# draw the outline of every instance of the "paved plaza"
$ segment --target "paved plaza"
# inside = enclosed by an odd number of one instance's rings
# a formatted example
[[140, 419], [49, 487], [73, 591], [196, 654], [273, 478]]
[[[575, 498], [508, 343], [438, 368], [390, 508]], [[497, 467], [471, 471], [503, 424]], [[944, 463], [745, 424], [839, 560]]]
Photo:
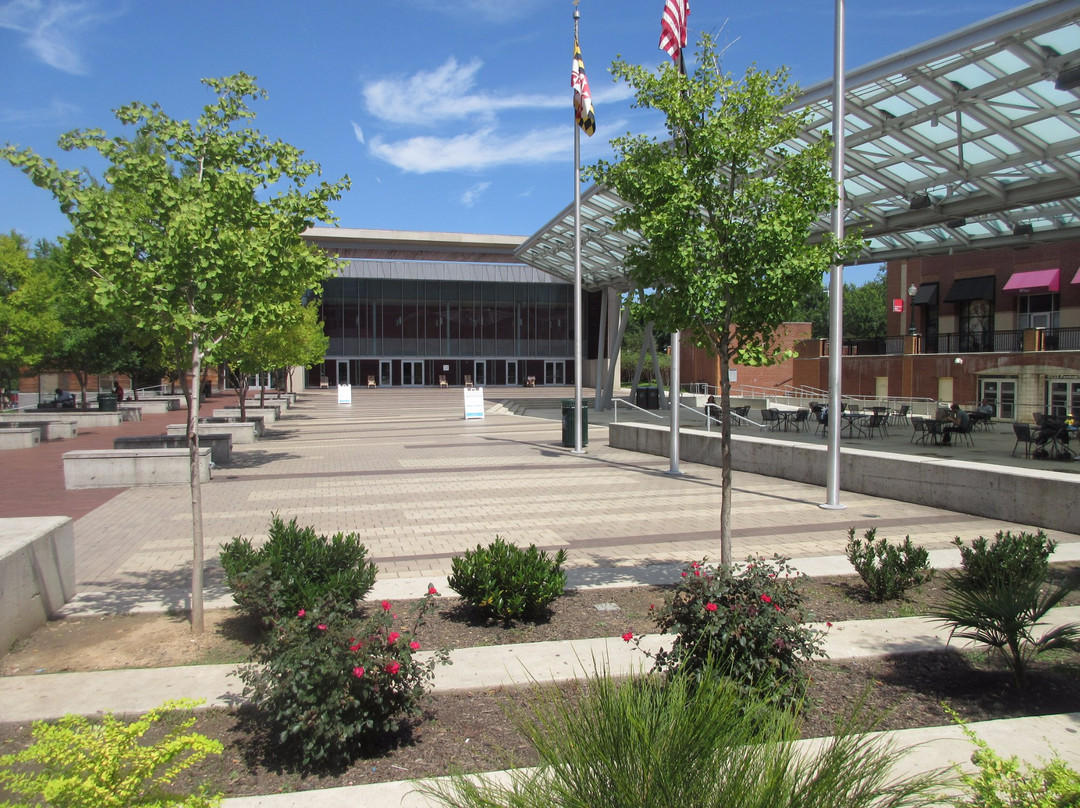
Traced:
[[[545, 417], [513, 414], [541, 411], [512, 402], [520, 390], [488, 389], [485, 418], [465, 420], [461, 389], [354, 389], [352, 405], [338, 405], [335, 391], [306, 391], [257, 444], [234, 447], [233, 463], [214, 470], [212, 481], [202, 487], [209, 606], [229, 603], [216, 559], [218, 546], [235, 536], [264, 537], [273, 512], [327, 534], [356, 531], [379, 566], [379, 579], [445, 579], [453, 556], [500, 536], [517, 544], [567, 550], [572, 585], [655, 581], [658, 573], [699, 558], [718, 559], [720, 469], [683, 462], [677, 475], [669, 474], [669, 460], [610, 448], [606, 439], [608, 414], [591, 413], [588, 450], [580, 456], [563, 447], [558, 407], [544, 409]], [[71, 440], [8, 453], [28, 466], [21, 484], [35, 487], [15, 504], [24, 512], [30, 503], [37, 514], [75, 516], [77, 609], [185, 608], [190, 577], [191, 541], [190, 495], [186, 485], [91, 492], [64, 492], [59, 453], [111, 441], [113, 431], [98, 428]], [[955, 512], [855, 494], [842, 494], [843, 510], [823, 510], [824, 488], [736, 472], [732, 516], [734, 557], [778, 553], [798, 558], [842, 555], [848, 529], [878, 527], [878, 535], [900, 540], [906, 535], [931, 549], [946, 547], [956, 535], [966, 539], [1024, 527]], [[183, 422], [182, 411], [122, 426], [126, 434], [162, 433], [165, 422]], [[573, 396], [570, 387], [525, 393], [559, 399]], [[1053, 533], [1060, 542], [1078, 541], [1076, 534]]]

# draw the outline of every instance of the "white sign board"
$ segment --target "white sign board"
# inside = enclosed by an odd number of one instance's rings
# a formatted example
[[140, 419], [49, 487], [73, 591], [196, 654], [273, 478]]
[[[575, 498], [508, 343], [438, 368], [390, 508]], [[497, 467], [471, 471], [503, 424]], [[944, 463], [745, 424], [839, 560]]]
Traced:
[[348, 384], [340, 384], [337, 386], [338, 394], [338, 404], [351, 405], [352, 397], [352, 387]]
[[484, 407], [483, 388], [464, 388], [464, 413], [465, 419], [484, 419]]

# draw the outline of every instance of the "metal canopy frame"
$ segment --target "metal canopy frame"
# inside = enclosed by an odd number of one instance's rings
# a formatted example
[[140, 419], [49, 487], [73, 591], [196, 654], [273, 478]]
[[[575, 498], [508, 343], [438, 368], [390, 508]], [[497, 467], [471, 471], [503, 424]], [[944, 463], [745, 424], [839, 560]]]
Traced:
[[[1041, 0], [1020, 7], [846, 74], [845, 228], [861, 231], [867, 242], [857, 263], [872, 263], [907, 257], [1032, 244], [1080, 237], [1080, 0]], [[610, 189], [594, 185], [581, 196], [583, 289], [632, 289], [623, 267], [627, 250], [642, 239], [637, 233], [614, 231], [615, 215], [627, 205]], [[573, 274], [573, 209], [571, 205], [518, 248], [515, 255], [532, 266], [570, 281]], [[832, 81], [805, 90], [793, 108], [810, 111], [810, 125], [787, 148], [798, 150], [828, 134], [832, 123]], [[832, 229], [829, 212], [813, 227], [812, 238]]]

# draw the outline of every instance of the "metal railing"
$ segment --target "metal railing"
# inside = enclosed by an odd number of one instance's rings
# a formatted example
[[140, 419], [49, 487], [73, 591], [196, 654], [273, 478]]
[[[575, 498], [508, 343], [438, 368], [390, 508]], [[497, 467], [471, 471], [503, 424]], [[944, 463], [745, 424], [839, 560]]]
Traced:
[[613, 401], [613, 422], [618, 424], [619, 405], [639, 411], [659, 420], [663, 418], [663, 416], [650, 410], [641, 407], [633, 403], [628, 400], [615, 398]]

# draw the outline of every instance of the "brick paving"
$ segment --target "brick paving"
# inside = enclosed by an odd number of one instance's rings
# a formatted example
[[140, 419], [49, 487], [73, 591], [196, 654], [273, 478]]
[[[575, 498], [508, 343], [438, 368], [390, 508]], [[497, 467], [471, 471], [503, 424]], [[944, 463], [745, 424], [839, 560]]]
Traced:
[[[234, 447], [233, 463], [214, 471], [212, 482], [202, 487], [208, 598], [223, 594], [216, 559], [219, 545], [234, 536], [264, 537], [273, 512], [325, 533], [357, 531], [380, 567], [379, 579], [445, 577], [453, 557], [499, 535], [516, 544], [568, 550], [568, 567], [601, 580], [613, 568], [632, 579], [638, 569], [718, 556], [720, 469], [683, 462], [680, 475], [668, 474], [668, 460], [607, 447], [605, 419], [593, 413], [587, 454], [576, 455], [561, 446], [561, 421], [513, 414], [493, 404], [493, 398], [521, 392], [488, 390], [488, 415], [482, 420], [464, 420], [461, 389], [355, 389], [352, 406], [338, 406], [335, 391], [307, 391], [255, 445]], [[163, 607], [183, 608], [190, 573], [191, 539], [190, 496], [186, 486], [64, 492], [60, 456], [65, 450], [106, 447], [119, 434], [156, 434], [183, 420], [183, 413], [169, 413], [112, 429], [87, 431], [75, 439], [4, 453], [5, 481], [0, 497], [4, 515], [71, 515], [75, 520], [77, 581], [82, 601], [120, 610], [150, 595]], [[843, 494], [844, 510], [823, 510], [824, 488], [735, 472], [732, 516], [734, 557], [778, 552], [795, 558], [842, 554], [848, 528], [878, 527], [879, 536], [897, 539], [906, 535], [929, 548], [946, 547], [956, 535], [968, 539], [1006, 529], [1027, 528], [955, 512], [855, 494]], [[544, 390], [548, 397], [570, 398], [572, 390]], [[1077, 541], [1076, 534], [1053, 533], [1059, 541]]]

